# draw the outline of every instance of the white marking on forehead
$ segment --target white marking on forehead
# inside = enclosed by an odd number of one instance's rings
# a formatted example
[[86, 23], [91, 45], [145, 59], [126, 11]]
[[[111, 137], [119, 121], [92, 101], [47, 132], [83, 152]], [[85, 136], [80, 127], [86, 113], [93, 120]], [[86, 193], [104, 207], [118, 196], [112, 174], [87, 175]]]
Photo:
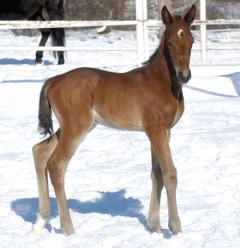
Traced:
[[184, 33], [183, 29], [179, 29], [177, 33], [178, 37], [181, 38], [182, 38], [182, 37]]

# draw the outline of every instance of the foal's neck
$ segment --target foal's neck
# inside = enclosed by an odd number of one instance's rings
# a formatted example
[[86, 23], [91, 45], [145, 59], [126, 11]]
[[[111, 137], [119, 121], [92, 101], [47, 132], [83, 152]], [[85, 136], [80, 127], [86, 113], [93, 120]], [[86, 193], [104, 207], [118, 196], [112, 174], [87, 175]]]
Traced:
[[167, 80], [166, 75], [165, 77], [167, 71], [168, 75], [168, 79], [171, 85], [171, 89], [172, 93], [177, 100], [181, 101], [183, 98], [182, 90], [182, 86], [178, 81], [176, 74], [176, 71], [172, 62], [169, 50], [163, 37], [160, 45], [157, 51], [152, 60], [151, 66], [155, 72], [157, 72], [158, 78], [159, 76], [159, 81], [165, 81]]
[[182, 88], [182, 84], [178, 82], [177, 75], [176, 76], [176, 71], [172, 62], [172, 60], [170, 54], [169, 49], [166, 44], [166, 42], [164, 42], [164, 47], [163, 54], [164, 58], [166, 61], [168, 68], [169, 74], [171, 81], [171, 89], [174, 96], [177, 100], [181, 101], [183, 98]]

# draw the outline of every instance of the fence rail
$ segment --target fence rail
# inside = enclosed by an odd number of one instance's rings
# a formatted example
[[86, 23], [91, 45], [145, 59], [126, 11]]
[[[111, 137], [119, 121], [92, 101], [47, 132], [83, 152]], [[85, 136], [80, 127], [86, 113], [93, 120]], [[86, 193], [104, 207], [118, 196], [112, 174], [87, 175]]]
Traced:
[[[90, 27], [113, 26], [132, 26], [137, 25], [139, 21], [135, 20], [103, 20], [81, 21], [65, 21], [67, 20], [59, 21], [16, 21], [12, 20], [14, 21], [0, 21], [0, 29], [6, 30], [11, 29], [29, 29], [52, 28], [69, 28]], [[216, 19], [214, 20], [207, 20], [203, 21], [199, 20], [194, 21], [192, 25], [195, 26], [200, 26], [201, 24], [212, 25], [239, 25], [240, 27], [240, 19], [227, 20], [225, 19]], [[150, 20], [145, 20], [147, 26], [163, 26], [163, 24], [161, 20], [154, 20], [148, 19]]]
[[123, 21], [115, 20], [102, 20], [82, 21], [68, 21], [64, 20], [60, 21], [18, 21], [12, 20], [14, 21], [0, 21], [0, 29], [28, 29], [49, 28], [70, 28], [89, 27], [110, 26], [126, 26], [137, 25], [138, 21], [134, 20], [121, 20]]
[[[137, 25], [137, 21], [125, 21], [115, 20], [111, 21], [103, 20], [101, 21], [0, 21], [0, 30], [15, 29], [27, 29], [50, 28], [61, 28], [59, 27], [68, 28], [94, 27], [109, 26], [130, 26]], [[0, 51], [37, 51], [35, 50], [44, 51], [135, 51], [137, 50], [129, 47], [116, 47], [118, 48], [111, 47], [107, 48], [93, 47], [68, 47], [54, 46], [44, 47], [36, 46], [32, 47], [8, 46], [0, 47]], [[207, 25], [240, 25], [240, 20], [229, 20], [220, 19], [216, 20], [207, 20], [203, 22], [199, 20], [194, 21], [193, 26], [199, 26], [203, 23]], [[146, 23], [147, 27], [155, 27], [159, 28], [163, 25], [162, 21], [158, 20], [147, 20]], [[223, 47], [220, 46], [216, 47], [207, 47], [207, 50], [219, 50], [223, 49]], [[225, 50], [240, 50], [240, 46], [236, 47], [224, 47]]]

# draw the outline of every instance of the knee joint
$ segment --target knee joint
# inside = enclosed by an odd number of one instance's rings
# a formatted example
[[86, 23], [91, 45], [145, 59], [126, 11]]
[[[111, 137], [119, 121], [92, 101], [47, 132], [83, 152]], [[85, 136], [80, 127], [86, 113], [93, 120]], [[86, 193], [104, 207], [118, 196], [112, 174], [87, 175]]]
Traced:
[[39, 163], [40, 159], [40, 154], [41, 150], [40, 149], [39, 144], [37, 144], [32, 147], [32, 152], [34, 160], [35, 167], [37, 171], [40, 171], [42, 168], [42, 163]]
[[47, 164], [48, 169], [50, 176], [51, 182], [54, 187], [56, 187], [62, 183], [62, 175], [61, 171], [58, 167], [58, 166], [55, 161], [56, 160], [50, 159]]
[[164, 178], [164, 182], [165, 186], [171, 185], [172, 186], [176, 186], [177, 184], [177, 175], [176, 170], [171, 171], [167, 172], [166, 172], [163, 177]]

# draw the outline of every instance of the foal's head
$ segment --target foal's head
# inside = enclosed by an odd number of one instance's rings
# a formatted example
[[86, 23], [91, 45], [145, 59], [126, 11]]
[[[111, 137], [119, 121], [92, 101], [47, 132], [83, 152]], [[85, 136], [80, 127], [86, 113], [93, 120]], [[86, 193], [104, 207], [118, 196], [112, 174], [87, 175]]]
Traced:
[[189, 68], [191, 50], [194, 39], [193, 38], [190, 30], [190, 26], [194, 19], [196, 12], [196, 8], [194, 4], [183, 19], [181, 16], [176, 17], [172, 17], [170, 13], [166, 7], [162, 8], [162, 20], [166, 27], [164, 35], [164, 49], [170, 58], [171, 61], [175, 70], [177, 79], [179, 83], [184, 83], [188, 82], [191, 77], [191, 72]]

